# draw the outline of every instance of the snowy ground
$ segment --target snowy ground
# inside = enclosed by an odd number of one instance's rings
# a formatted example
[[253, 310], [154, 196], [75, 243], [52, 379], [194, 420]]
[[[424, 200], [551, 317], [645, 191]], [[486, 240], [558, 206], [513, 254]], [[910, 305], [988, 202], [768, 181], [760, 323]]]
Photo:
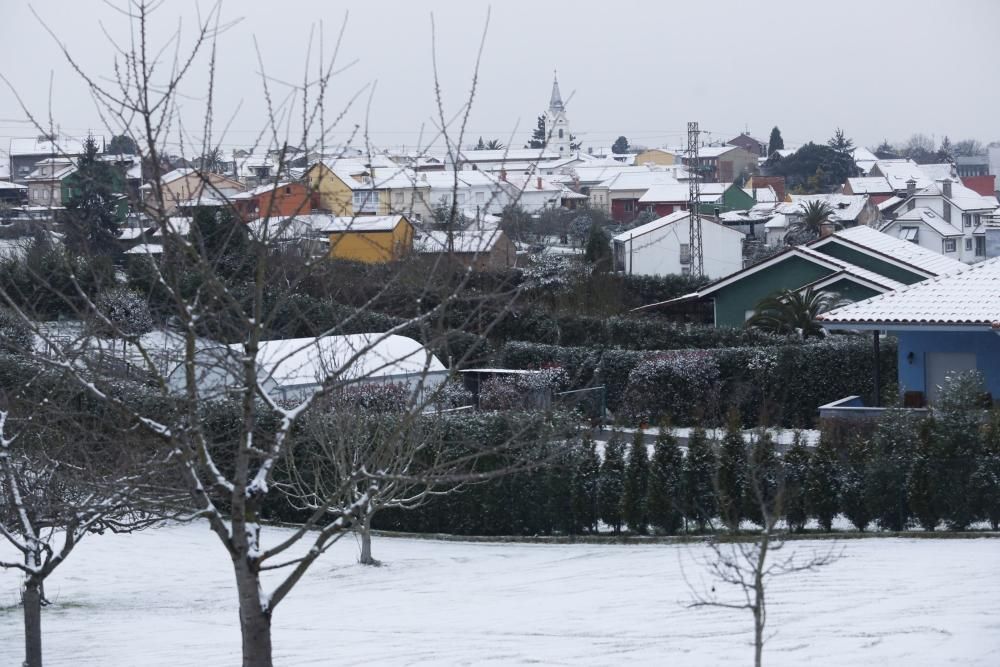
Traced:
[[[353, 539], [342, 541], [313, 569], [275, 613], [274, 636], [277, 665], [523, 664], [578, 665], [648, 664], [709, 665], [750, 663], [751, 620], [747, 612], [684, 608], [691, 596], [680, 571], [682, 566], [690, 579], [703, 576], [696, 560], [707, 552], [699, 545], [559, 545], [472, 543], [381, 538], [375, 540], [375, 555], [387, 562], [381, 569], [356, 566], [357, 546]], [[819, 572], [794, 575], [772, 584], [768, 622], [774, 636], [764, 651], [767, 665], [1000, 665], [1000, 539], [898, 539], [843, 540], [844, 558]], [[130, 536], [90, 536], [50, 580], [46, 591], [57, 603], [43, 611], [46, 666], [192, 666], [238, 664], [239, 639], [233, 582], [228, 558], [204, 525], [161, 528]], [[15, 607], [18, 576], [0, 572], [0, 665], [20, 665], [22, 646], [20, 610]], [[827, 549], [829, 542], [791, 542], [786, 549]]]

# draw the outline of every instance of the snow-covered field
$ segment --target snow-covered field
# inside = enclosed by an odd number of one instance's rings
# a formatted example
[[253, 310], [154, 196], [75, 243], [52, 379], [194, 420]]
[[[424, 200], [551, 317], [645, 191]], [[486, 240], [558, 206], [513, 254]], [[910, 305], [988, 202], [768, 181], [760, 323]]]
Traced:
[[[705, 547], [688, 545], [553, 545], [481, 543], [376, 538], [375, 555], [387, 562], [381, 569], [358, 566], [356, 541], [346, 538], [328, 553], [276, 611], [274, 622], [275, 657], [278, 665], [520, 664], [575, 665], [711, 665], [752, 663], [751, 620], [748, 612], [684, 608], [691, 598], [681, 570], [691, 579], [705, 576], [696, 559], [706, 555]], [[843, 559], [817, 572], [796, 574], [771, 583], [768, 628], [775, 633], [764, 650], [766, 665], [999, 665], [1000, 657], [1000, 539], [904, 539], [843, 540]], [[234, 589], [228, 557], [204, 525], [165, 527], [129, 536], [90, 536], [50, 580], [46, 591], [56, 604], [43, 611], [46, 666], [193, 666], [238, 664], [239, 638]], [[0, 665], [19, 665], [22, 655], [21, 612], [16, 606], [18, 576], [0, 572]], [[828, 549], [829, 542], [790, 542], [786, 549]]]

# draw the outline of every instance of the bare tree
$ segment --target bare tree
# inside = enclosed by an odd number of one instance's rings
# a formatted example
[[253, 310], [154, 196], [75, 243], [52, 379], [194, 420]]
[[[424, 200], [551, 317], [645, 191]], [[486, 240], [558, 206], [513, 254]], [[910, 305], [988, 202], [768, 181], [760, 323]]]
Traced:
[[[773, 448], [767, 434], [759, 434], [748, 457], [748, 496], [754, 504], [755, 520], [760, 527], [758, 531], [744, 535], [717, 535], [707, 539], [709, 554], [702, 562], [714, 583], [705, 585], [686, 580], [693, 599], [688, 608], [711, 607], [750, 611], [754, 625], [754, 666], [760, 667], [766, 638], [767, 608], [767, 587], [770, 579], [818, 569], [836, 561], [841, 555], [835, 544], [824, 550], [808, 550], [788, 546], [786, 526], [779, 526], [784, 495], [784, 484], [779, 461], [774, 457]], [[719, 596], [715, 584], [726, 585], [736, 590], [733, 596]]]
[[[266, 213], [249, 225], [226, 214], [234, 208], [207, 172], [195, 171], [203, 190], [224, 203], [220, 212], [197, 215], [185, 226], [171, 216], [175, 207], [161, 177], [168, 141], [193, 155], [207, 155], [220, 145], [213, 137], [215, 57], [219, 39], [228, 27], [217, 4], [200, 16], [187, 46], [179, 29], [164, 45], [151, 42], [152, 15], [163, 3], [131, 0], [119, 8], [131, 30], [124, 42], [106, 34], [117, 54], [112, 78], [87, 74], [54, 34], [65, 57], [85, 83], [114, 133], [132, 135], [151, 174], [147, 196], [133, 203], [162, 242], [163, 256], [148, 256], [142, 265], [146, 295], [164, 328], [152, 337], [114, 317], [70, 260], [60, 269], [68, 279], [58, 285], [37, 274], [42, 289], [73, 308], [78, 320], [94, 323], [67, 337], [64, 325], [50, 326], [40, 320], [33, 301], [0, 283], [0, 297], [41, 342], [33, 361], [62, 373], [100, 407], [102, 417], [121, 429], [153, 439], [185, 493], [193, 515], [205, 520], [234, 564], [244, 667], [266, 667], [272, 664], [271, 624], [275, 610], [323, 553], [378, 507], [413, 504], [433, 492], [431, 484], [481, 480], [473, 464], [501, 446], [477, 448], [414, 473], [412, 464], [427, 448], [404, 446], [411, 432], [397, 429], [383, 434], [386, 448], [366, 452], [363, 439], [331, 450], [331, 461], [353, 460], [330, 485], [295, 486], [276, 477], [293, 446], [296, 429], [306, 416], [324, 410], [329, 399], [405, 363], [410, 387], [400, 424], [413, 423], [432, 401], [436, 369], [430, 349], [449, 349], [449, 333], [477, 320], [477, 311], [456, 315], [449, 310], [469, 278], [469, 272], [454, 273], [446, 261], [425, 268], [423, 294], [412, 318], [356, 337], [362, 316], [397, 280], [390, 277], [372, 298], [351, 313], [318, 325], [296, 307], [295, 294], [317, 276], [339, 279], [325, 257], [306, 254], [288, 262], [287, 240], [294, 235], [295, 216]], [[302, 146], [321, 155], [356, 96], [329, 118], [326, 96], [339, 69], [339, 39], [331, 55], [311, 32], [301, 84], [269, 75], [258, 50], [257, 61], [268, 119], [256, 143], [279, 153], [273, 186], [286, 171], [284, 146]], [[210, 73], [201, 137], [190, 135], [179, 113], [180, 99], [192, 96], [184, 81], [196, 67]], [[267, 507], [288, 497], [303, 510], [299, 526], [264, 539]], [[210, 431], [207, 421], [223, 405], [233, 406], [231, 427], [223, 438]], [[121, 342], [126, 363], [124, 377], [100, 353], [112, 341]], [[402, 332], [418, 337], [425, 348], [397, 354], [390, 350]], [[444, 113], [438, 130], [449, 150], [461, 145], [464, 119], [457, 140], [451, 140]], [[290, 329], [308, 331], [308, 335], [272, 344]], [[462, 364], [474, 351], [474, 347], [450, 356], [453, 364]], [[276, 574], [273, 587], [264, 588], [264, 572]], [[475, 73], [464, 116], [475, 93]], [[503, 446], [518, 447], [516, 434]]]
[[84, 537], [93, 532], [130, 532], [155, 523], [164, 515], [150, 510], [157, 495], [144, 479], [143, 467], [129, 465], [129, 456], [124, 447], [93, 456], [79, 448], [79, 435], [67, 446], [65, 434], [52, 424], [60, 417], [51, 410], [33, 423], [22, 419], [23, 428], [14, 433], [12, 413], [4, 408], [0, 413], [0, 534], [21, 556], [22, 560], [0, 560], [0, 568], [20, 570], [24, 576], [21, 595], [24, 618], [26, 667], [42, 667], [41, 609], [47, 604], [44, 593], [44, 582], [71, 554]]

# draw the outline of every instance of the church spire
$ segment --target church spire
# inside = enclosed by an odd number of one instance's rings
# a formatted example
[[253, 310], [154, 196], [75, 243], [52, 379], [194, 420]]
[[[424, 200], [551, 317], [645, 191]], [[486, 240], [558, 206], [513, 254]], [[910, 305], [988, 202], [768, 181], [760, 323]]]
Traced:
[[557, 76], [557, 73], [554, 69], [554, 77], [549, 109], [551, 112], [564, 111], [564, 107], [559, 88]]

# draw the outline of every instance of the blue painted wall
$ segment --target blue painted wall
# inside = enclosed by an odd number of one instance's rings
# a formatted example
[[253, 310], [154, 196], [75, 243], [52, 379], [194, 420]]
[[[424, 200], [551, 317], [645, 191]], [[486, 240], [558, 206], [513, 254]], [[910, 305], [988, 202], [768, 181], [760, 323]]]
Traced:
[[[1000, 335], [987, 331], [971, 332], [931, 331], [894, 332], [898, 339], [898, 375], [900, 391], [906, 390], [926, 392], [925, 379], [924, 354], [928, 352], [954, 352], [975, 353], [979, 371], [983, 373], [987, 389], [995, 399], [1000, 397]], [[907, 359], [909, 352], [913, 352], [912, 363]]]

